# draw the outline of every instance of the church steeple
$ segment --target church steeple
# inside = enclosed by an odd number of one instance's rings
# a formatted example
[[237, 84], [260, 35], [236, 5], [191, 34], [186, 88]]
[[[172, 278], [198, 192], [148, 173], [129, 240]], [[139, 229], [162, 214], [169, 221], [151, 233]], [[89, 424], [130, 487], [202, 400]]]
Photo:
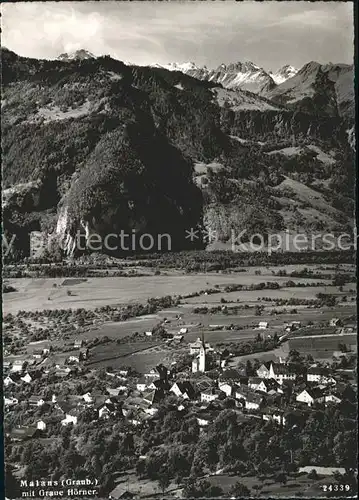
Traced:
[[201, 347], [199, 355], [199, 367], [198, 371], [203, 372], [207, 371], [206, 370], [206, 349], [204, 337], [204, 333], [202, 331]]

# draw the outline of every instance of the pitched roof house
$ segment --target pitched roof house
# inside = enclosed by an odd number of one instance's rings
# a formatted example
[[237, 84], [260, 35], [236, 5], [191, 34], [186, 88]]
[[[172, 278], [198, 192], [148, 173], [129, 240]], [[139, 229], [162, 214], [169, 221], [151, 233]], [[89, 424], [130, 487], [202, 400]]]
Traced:
[[270, 376], [270, 372], [269, 367], [265, 364], [263, 363], [256, 371], [258, 377], [261, 378], [269, 378]]
[[276, 392], [283, 393], [283, 392], [279, 383], [274, 379], [262, 379], [258, 377], [250, 377], [248, 381], [248, 387], [256, 391], [260, 391], [263, 392], [268, 393], [272, 391]]
[[225, 382], [219, 382], [218, 386], [221, 391], [225, 393], [227, 397], [229, 397], [233, 395], [235, 390], [236, 384]]
[[177, 397], [181, 397], [185, 399], [193, 399], [195, 396], [195, 390], [192, 384], [188, 381], [179, 381], [174, 383], [170, 389], [170, 392], [173, 392]]
[[311, 406], [316, 403], [321, 403], [325, 401], [325, 397], [323, 392], [321, 389], [317, 388], [313, 388], [311, 389], [306, 389], [302, 391], [296, 396], [296, 400], [297, 402], [301, 402], [306, 404], [309, 406]]
[[216, 400], [221, 395], [221, 391], [217, 389], [213, 388], [211, 388], [201, 392], [201, 402], [210, 402]]
[[79, 417], [81, 413], [81, 409], [77, 407], [73, 407], [75, 408], [72, 408], [67, 412], [65, 417], [61, 422], [62, 425], [65, 426], [69, 424], [77, 425], [78, 421], [78, 417]]
[[264, 401], [263, 397], [256, 393], [248, 393], [248, 394], [245, 400], [245, 408], [248, 410], [258, 410], [263, 403]]

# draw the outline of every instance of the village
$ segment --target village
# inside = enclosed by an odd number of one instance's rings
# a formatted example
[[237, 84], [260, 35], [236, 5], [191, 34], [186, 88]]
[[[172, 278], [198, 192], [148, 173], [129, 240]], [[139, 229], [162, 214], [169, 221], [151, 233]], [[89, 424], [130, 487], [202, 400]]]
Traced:
[[[188, 352], [166, 366], [160, 362], [142, 374], [127, 365], [119, 368], [93, 368], [90, 363], [91, 351], [86, 345], [86, 340], [74, 340], [73, 349], [62, 364], [46, 363], [53, 356], [51, 343], [44, 343], [29, 356], [12, 361], [4, 360], [4, 380], [5, 435], [8, 452], [8, 456], [19, 456], [15, 449], [29, 442], [44, 442], [61, 437], [64, 428], [80, 429], [86, 424], [100, 427], [121, 422], [130, 434], [145, 432], [168, 406], [187, 419], [194, 419], [202, 436], [214, 425], [222, 413], [229, 410], [235, 414], [239, 422], [264, 425], [269, 422], [276, 427], [291, 429], [295, 426], [300, 426], [310, 418], [316, 418], [317, 412], [334, 408], [352, 427], [356, 412], [356, 383], [355, 376], [356, 354], [343, 348], [333, 353], [332, 362], [317, 362], [310, 356], [291, 349], [287, 356], [274, 361], [262, 362], [256, 359], [233, 363], [233, 355], [227, 347], [219, 348], [208, 343], [204, 333], [194, 341], [186, 343], [187, 327], [180, 327], [178, 332], [167, 336]], [[125, 488], [121, 482], [119, 486], [115, 486], [104, 498], [126, 498], [140, 496], [136, 488]], [[302, 326], [299, 320], [284, 324], [281, 332], [275, 335], [278, 344]], [[142, 332], [144, 338], [152, 337], [161, 328], [162, 338], [166, 336], [167, 319], [155, 329]], [[256, 342], [267, 337], [268, 322], [258, 321]], [[327, 325], [346, 330], [345, 322], [332, 318]], [[301, 469], [316, 470], [309, 462]], [[134, 453], [134, 460], [146, 459], [146, 454], [138, 456]], [[336, 467], [337, 471], [345, 472], [345, 467]]]

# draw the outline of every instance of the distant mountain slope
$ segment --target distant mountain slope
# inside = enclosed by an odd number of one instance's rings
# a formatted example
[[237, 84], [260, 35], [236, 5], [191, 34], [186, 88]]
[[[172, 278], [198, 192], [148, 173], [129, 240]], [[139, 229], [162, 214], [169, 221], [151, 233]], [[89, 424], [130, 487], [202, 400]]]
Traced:
[[[240, 223], [253, 232], [284, 229], [291, 219], [284, 217], [288, 199], [281, 200], [274, 188], [288, 178], [324, 195], [328, 204], [338, 210], [321, 224], [308, 223], [303, 219], [303, 227], [331, 229], [345, 228], [352, 223], [353, 188], [354, 184], [353, 152], [349, 145], [351, 124], [338, 117], [321, 117], [288, 109], [282, 105], [247, 91], [228, 89], [212, 81], [202, 81], [180, 72], [157, 67], [130, 66], [108, 57], [48, 61], [25, 58], [3, 48], [2, 138], [3, 160], [3, 223], [6, 234], [17, 234], [17, 256], [28, 253], [28, 233], [34, 230], [56, 234], [56, 238], [65, 242], [66, 252], [72, 252], [75, 231], [81, 230], [87, 237], [94, 231], [102, 235], [123, 230], [139, 236], [145, 232], [153, 234], [172, 233], [173, 248], [193, 247], [185, 237], [185, 229], [192, 227], [216, 228], [224, 241], [228, 237], [230, 228]], [[288, 147], [296, 148], [293, 158], [281, 153]], [[331, 162], [323, 162], [322, 158], [332, 158]], [[326, 210], [324, 203], [316, 211]]]
[[68, 62], [74, 60], [79, 60], [95, 58], [95, 56], [90, 52], [84, 49], [80, 49], [70, 53], [63, 53], [59, 55], [57, 59], [61, 61]]
[[294, 76], [298, 73], [298, 69], [297, 69], [292, 66], [288, 64], [286, 65], [285, 65], [274, 73], [270, 72], [269, 73], [271, 77], [277, 85], [283, 83], [290, 78]]
[[316, 62], [312, 61], [299, 70], [296, 75], [288, 79], [273, 89], [269, 89], [263, 94], [267, 97], [279, 103], [288, 105], [304, 111], [319, 114], [327, 113], [333, 116], [337, 115], [346, 116], [354, 116], [354, 79], [353, 66], [341, 64], [332, 64], [322, 65]]

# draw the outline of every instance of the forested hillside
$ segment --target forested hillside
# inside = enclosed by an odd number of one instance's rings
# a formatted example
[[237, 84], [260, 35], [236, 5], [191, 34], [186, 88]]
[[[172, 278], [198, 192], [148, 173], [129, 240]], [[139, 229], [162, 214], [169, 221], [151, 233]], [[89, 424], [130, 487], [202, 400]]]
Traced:
[[28, 253], [28, 233], [35, 230], [58, 235], [69, 240], [77, 229], [101, 233], [128, 231], [158, 233], [170, 232], [175, 248], [186, 248], [185, 228], [203, 226], [217, 230], [223, 242], [228, 241], [230, 228], [248, 226], [252, 232], [265, 232], [298, 226], [306, 230], [340, 230], [351, 226], [353, 217], [354, 153], [348, 142], [348, 132], [352, 126], [350, 119], [295, 111], [246, 91], [225, 89], [219, 84], [198, 80], [182, 73], [159, 68], [128, 66], [107, 56], [80, 60], [50, 61], [23, 58], [3, 48], [2, 53], [3, 88], [2, 103], [3, 192], [3, 221], [5, 234], [17, 234], [17, 258]]

